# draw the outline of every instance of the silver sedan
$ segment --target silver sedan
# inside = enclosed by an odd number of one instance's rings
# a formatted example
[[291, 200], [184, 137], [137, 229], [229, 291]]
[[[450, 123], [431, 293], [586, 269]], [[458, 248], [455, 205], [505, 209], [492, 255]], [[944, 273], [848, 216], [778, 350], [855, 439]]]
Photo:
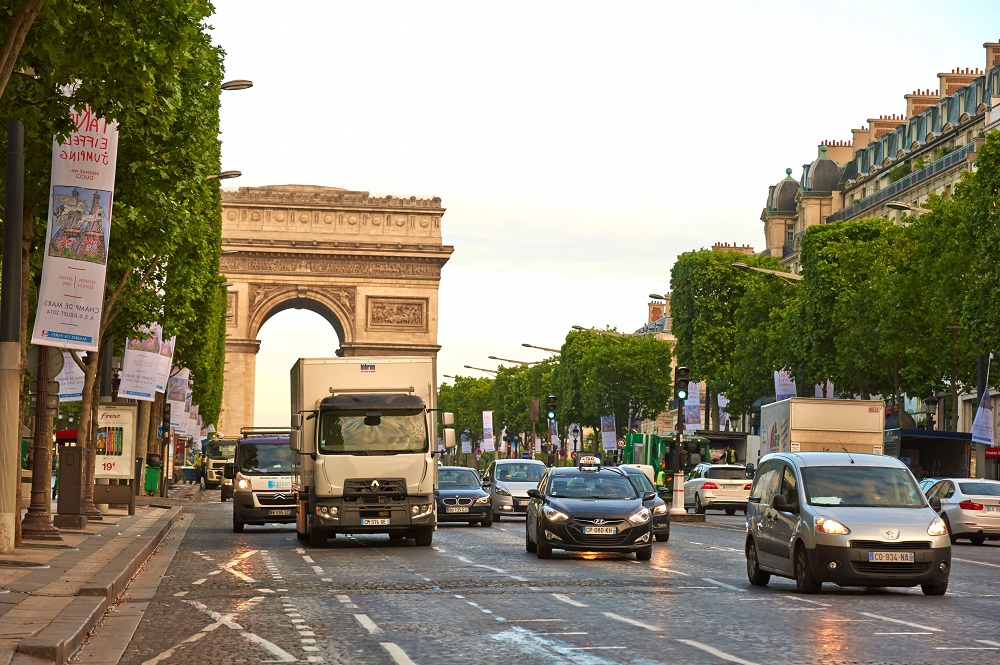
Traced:
[[926, 491], [929, 499], [937, 498], [941, 500], [941, 515], [947, 523], [952, 544], [960, 538], [968, 538], [974, 545], [980, 545], [988, 538], [992, 540], [1000, 540], [1000, 481], [974, 478], [946, 478], [940, 480]]

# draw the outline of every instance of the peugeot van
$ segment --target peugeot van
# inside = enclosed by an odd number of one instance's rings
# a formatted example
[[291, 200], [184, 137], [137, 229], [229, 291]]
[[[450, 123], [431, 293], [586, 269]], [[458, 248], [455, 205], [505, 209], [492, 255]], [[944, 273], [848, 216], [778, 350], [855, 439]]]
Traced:
[[925, 595], [942, 595], [947, 591], [951, 558], [951, 545], [946, 525], [936, 512], [941, 507], [928, 501], [908, 468], [899, 459], [879, 455], [825, 452], [774, 453], [763, 457], [755, 474], [747, 506], [745, 553], [749, 583], [764, 587], [773, 575], [794, 579], [800, 593], [819, 593], [824, 581], [846, 586], [920, 587]]

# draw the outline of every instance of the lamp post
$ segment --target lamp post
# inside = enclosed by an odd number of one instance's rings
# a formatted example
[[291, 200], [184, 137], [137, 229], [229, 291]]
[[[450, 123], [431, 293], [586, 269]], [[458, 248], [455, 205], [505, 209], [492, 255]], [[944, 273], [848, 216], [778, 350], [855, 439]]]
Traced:
[[242, 175], [241, 171], [235, 170], [228, 170], [215, 174], [211, 174], [204, 177], [205, 180], [217, 179], [218, 180], [224, 180], [239, 177]]
[[489, 369], [476, 367], [468, 365], [464, 365], [464, 367], [468, 369], [472, 369], [489, 373], [493, 374], [497, 374], [497, 370], [491, 370]]
[[929, 395], [923, 400], [926, 411], [925, 422], [926, 429], [930, 430], [934, 430], [934, 416], [933, 411], [938, 403], [938, 398], [934, 395], [933, 388]]
[[497, 357], [492, 355], [487, 357], [488, 359], [519, 364], [525, 366], [529, 366], [533, 365], [538, 364], [539, 361], [535, 361], [531, 362], [509, 359]]
[[522, 343], [522, 346], [528, 348], [532, 348], [541, 350], [556, 354], [562, 353], [559, 350], [545, 347], [538, 346], [527, 343]]
[[578, 452], [577, 448], [577, 444], [579, 437], [580, 429], [578, 424], [574, 423], [570, 428], [570, 432], [572, 439], [573, 443], [573, 447], [574, 459], [575, 460]]
[[782, 271], [768, 269], [751, 266], [741, 262], [733, 262], [731, 265], [738, 268], [766, 274], [769, 274], [783, 278], [787, 280], [795, 282], [802, 281], [803, 277], [800, 274]]

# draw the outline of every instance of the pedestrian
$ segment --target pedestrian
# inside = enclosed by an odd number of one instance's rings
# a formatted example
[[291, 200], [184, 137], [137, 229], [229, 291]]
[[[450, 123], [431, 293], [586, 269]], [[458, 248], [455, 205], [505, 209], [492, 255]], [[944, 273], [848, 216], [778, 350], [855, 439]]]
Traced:
[[723, 464], [737, 464], [737, 456], [735, 451], [731, 446], [727, 446], [723, 453]]
[[661, 463], [661, 467], [656, 476], [656, 485], [660, 487], [666, 487], [666, 468], [665, 463]]
[[57, 497], [58, 491], [58, 447], [52, 457], [52, 498], [54, 501]]
[[201, 486], [205, 478], [205, 459], [201, 452], [197, 452], [194, 460], [195, 476], [195, 484]]

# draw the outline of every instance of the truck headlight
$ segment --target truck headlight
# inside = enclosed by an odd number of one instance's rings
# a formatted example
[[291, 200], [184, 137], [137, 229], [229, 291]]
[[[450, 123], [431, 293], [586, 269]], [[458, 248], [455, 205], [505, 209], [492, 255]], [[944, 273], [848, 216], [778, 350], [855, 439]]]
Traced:
[[316, 506], [316, 514], [323, 516], [327, 516], [336, 517], [338, 514], [338, 506]]
[[822, 533], [836, 535], [846, 535], [851, 533], [850, 529], [838, 521], [830, 518], [820, 517], [815, 517], [815, 528], [817, 532]]
[[251, 485], [250, 481], [240, 476], [237, 480], [236, 484], [239, 489], [244, 490], [250, 489]]
[[419, 518], [427, 516], [433, 512], [433, 504], [416, 504], [411, 506], [411, 516], [414, 518]]
[[947, 526], [943, 519], [938, 517], [933, 521], [932, 521], [927, 530], [928, 535], [933, 536], [942, 536], [948, 534]]
[[651, 516], [650, 512], [647, 508], [643, 507], [638, 511], [629, 516], [628, 520], [634, 524], [640, 525], [648, 522]]

